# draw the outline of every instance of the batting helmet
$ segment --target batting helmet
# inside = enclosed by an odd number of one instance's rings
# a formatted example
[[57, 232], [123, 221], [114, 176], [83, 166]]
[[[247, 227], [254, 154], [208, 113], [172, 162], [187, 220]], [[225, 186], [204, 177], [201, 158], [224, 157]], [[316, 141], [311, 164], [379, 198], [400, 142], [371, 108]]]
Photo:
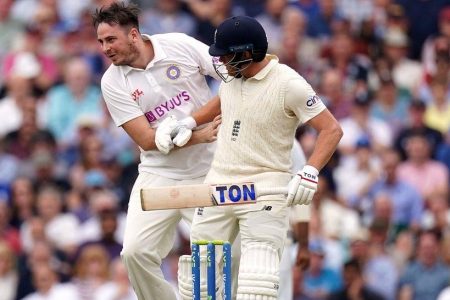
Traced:
[[[246, 16], [236, 16], [227, 19], [221, 23], [215, 31], [214, 42], [209, 49], [209, 54], [214, 57], [225, 56], [225, 55], [234, 54], [234, 56], [229, 65], [233, 67], [237, 72], [236, 77], [241, 77], [240, 72], [248, 66], [252, 61], [259, 62], [263, 60], [267, 52], [268, 44], [266, 34], [261, 24], [256, 19]], [[212, 60], [217, 72], [220, 75], [224, 81], [229, 82], [224, 77], [224, 72], [219, 71], [221, 66], [217, 58]], [[251, 52], [251, 59], [245, 59], [241, 56], [247, 51]]]

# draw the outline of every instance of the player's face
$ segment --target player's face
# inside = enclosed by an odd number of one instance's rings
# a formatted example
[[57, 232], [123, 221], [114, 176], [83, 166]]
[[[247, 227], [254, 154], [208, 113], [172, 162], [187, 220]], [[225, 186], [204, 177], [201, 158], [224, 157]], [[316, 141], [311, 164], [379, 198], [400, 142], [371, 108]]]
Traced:
[[139, 58], [139, 54], [137, 48], [134, 43], [133, 34], [137, 33], [136, 29], [128, 29], [120, 26], [116, 24], [112, 25], [105, 23], [100, 23], [97, 29], [97, 38], [102, 48], [103, 53], [111, 60], [113, 64], [117, 66], [122, 65], [130, 65]]
[[233, 59], [235, 56], [235, 54], [227, 54], [229, 55], [220, 56], [220, 61], [226, 68], [229, 75], [234, 77], [235, 76], [237, 71], [235, 67], [233, 67], [230, 63]]

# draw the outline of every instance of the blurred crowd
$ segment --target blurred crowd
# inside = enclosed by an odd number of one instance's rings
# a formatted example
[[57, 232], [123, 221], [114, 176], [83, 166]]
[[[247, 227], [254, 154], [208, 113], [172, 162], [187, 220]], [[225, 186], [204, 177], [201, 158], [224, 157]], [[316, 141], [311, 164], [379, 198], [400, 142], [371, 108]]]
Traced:
[[[342, 125], [344, 135], [336, 153], [321, 174], [319, 188], [314, 200], [311, 224], [311, 265], [304, 273], [293, 266], [294, 299], [348, 299], [342, 295], [357, 295], [362, 291], [383, 299], [450, 300], [450, 211], [449, 207], [450, 135], [450, 3], [445, 0], [423, 1], [419, 0], [142, 0], [134, 2], [141, 6], [141, 32], [151, 34], [170, 32], [183, 32], [211, 45], [216, 26], [231, 15], [255, 16], [265, 28], [269, 41], [269, 51], [306, 78]], [[72, 299], [89, 300], [136, 299], [120, 259], [120, 254], [128, 197], [137, 174], [139, 151], [122, 129], [114, 126], [101, 97], [100, 80], [109, 63], [101, 52], [91, 20], [92, 11], [111, 2], [107, 0], [0, 0], [0, 300], [27, 299]], [[175, 247], [163, 264], [165, 276], [175, 284], [178, 255], [189, 253], [189, 232], [181, 225]], [[308, 158], [317, 133], [303, 125], [295, 134]], [[211, 81], [211, 89], [217, 89], [217, 82]]]

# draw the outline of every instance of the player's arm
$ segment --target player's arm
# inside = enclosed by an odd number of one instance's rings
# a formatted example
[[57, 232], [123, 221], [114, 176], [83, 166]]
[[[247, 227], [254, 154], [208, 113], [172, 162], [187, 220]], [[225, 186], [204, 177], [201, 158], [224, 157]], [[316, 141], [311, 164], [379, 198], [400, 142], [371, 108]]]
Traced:
[[311, 202], [317, 187], [319, 171], [323, 168], [331, 157], [335, 150], [339, 141], [343, 135], [342, 130], [338, 122], [328, 110], [316, 94], [312, 88], [302, 77], [289, 81], [286, 91], [285, 100], [285, 111], [290, 117], [297, 116], [302, 123], [306, 123], [313, 127], [318, 133], [318, 137], [312, 154], [308, 159], [307, 163], [291, 180], [288, 187], [288, 205], [303, 204], [307, 205]]
[[208, 123], [213, 121], [216, 116], [220, 115], [221, 111], [220, 102], [220, 98], [216, 95], [209, 101], [203, 106], [192, 114], [193, 119], [196, 121], [197, 126]]
[[338, 144], [343, 134], [342, 130], [338, 122], [330, 112], [328, 109], [324, 109], [322, 112], [308, 121], [307, 124], [314, 128], [318, 132], [318, 136], [313, 151], [306, 164], [314, 167], [320, 171], [324, 167], [331, 157], [335, 151]]
[[156, 130], [151, 127], [146, 117], [142, 115], [123, 124], [122, 127], [137, 145], [145, 151], [153, 150], [157, 150], [155, 140], [155, 136]]

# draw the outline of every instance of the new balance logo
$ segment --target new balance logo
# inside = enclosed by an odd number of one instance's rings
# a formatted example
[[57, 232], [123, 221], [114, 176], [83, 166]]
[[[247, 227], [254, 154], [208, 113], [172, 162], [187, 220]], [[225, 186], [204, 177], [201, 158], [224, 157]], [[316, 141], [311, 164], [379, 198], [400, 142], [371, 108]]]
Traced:
[[272, 206], [264, 205], [262, 209], [263, 210], [267, 211], [271, 211], [272, 210]]

